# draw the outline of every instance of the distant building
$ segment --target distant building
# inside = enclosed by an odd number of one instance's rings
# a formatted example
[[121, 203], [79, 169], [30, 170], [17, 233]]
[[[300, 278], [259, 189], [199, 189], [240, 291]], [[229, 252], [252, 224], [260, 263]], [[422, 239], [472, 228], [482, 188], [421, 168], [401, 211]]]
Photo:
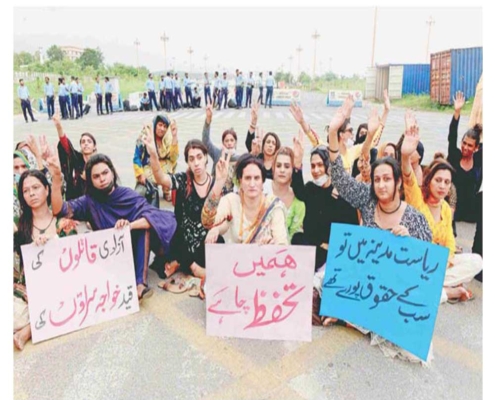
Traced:
[[83, 54], [84, 50], [84, 49], [78, 47], [72, 46], [60, 46], [60, 48], [64, 53], [71, 61], [75, 61], [77, 59]]

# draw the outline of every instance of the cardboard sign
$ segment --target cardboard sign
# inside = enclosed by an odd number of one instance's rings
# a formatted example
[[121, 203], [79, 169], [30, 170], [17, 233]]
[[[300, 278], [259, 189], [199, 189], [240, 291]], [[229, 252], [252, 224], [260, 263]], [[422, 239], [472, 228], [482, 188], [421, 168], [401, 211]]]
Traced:
[[331, 237], [322, 291], [321, 315], [335, 317], [361, 326], [374, 332], [426, 361], [432, 338], [442, 289], [449, 252], [447, 248], [409, 237], [398, 237], [385, 230], [342, 224], [332, 224]]
[[42, 246], [32, 244], [21, 246], [24, 264], [29, 303], [30, 322], [32, 331], [32, 341], [35, 343], [91, 326], [106, 321], [132, 314], [139, 311], [130, 230], [128, 227], [120, 230], [110, 229], [79, 235], [53, 239]]
[[311, 317], [315, 248], [311, 246], [297, 246], [229, 244], [207, 244], [206, 249], [206, 261], [207, 277], [205, 286], [207, 314], [207, 334], [213, 336], [235, 337], [271, 340], [288, 340], [311, 341]]

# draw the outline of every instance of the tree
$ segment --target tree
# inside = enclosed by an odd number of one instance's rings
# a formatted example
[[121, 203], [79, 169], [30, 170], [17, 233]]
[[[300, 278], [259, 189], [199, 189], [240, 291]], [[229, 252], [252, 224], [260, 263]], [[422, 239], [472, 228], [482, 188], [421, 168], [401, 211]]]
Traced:
[[26, 65], [31, 64], [35, 61], [34, 56], [30, 53], [23, 51], [19, 53], [14, 53], [14, 65], [18, 67], [22, 65]]
[[65, 55], [63, 51], [57, 46], [56, 45], [52, 45], [51, 47], [47, 49], [47, 56], [51, 62], [56, 61], [61, 61], [64, 59]]
[[89, 67], [89, 66], [96, 70], [98, 70], [103, 63], [104, 58], [102, 53], [99, 48], [94, 49], [86, 48], [83, 52], [81, 56], [76, 61], [82, 68]]
[[301, 72], [301, 73], [298, 80], [303, 84], [306, 85], [310, 83], [311, 81], [311, 77], [307, 74], [305, 72]]

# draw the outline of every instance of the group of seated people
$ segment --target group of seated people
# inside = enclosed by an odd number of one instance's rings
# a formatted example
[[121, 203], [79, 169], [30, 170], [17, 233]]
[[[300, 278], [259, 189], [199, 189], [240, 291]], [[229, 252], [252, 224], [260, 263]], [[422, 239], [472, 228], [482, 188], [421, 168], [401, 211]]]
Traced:
[[[481, 229], [482, 133], [481, 124], [471, 128], [463, 135], [461, 149], [457, 147], [458, 124], [465, 97], [459, 92], [455, 100], [455, 111], [450, 127], [447, 159], [439, 152], [427, 167], [422, 167], [424, 148], [420, 140], [419, 127], [413, 112], [406, 112], [404, 134], [397, 137], [397, 143], [379, 143], [390, 108], [387, 93], [382, 117], [372, 108], [368, 122], [359, 126], [354, 140], [351, 125], [353, 98], [348, 97], [325, 128], [325, 141], [305, 120], [301, 108], [294, 104], [289, 109], [301, 128], [290, 146], [284, 146], [276, 132], [264, 132], [258, 125], [258, 102], [253, 105], [246, 140], [247, 152], [238, 151], [238, 134], [231, 128], [222, 133], [220, 146], [212, 143], [210, 131], [213, 117], [212, 105], [208, 105], [201, 139], [192, 139], [185, 144], [183, 152], [187, 170], [176, 172], [179, 153], [178, 125], [166, 115], [157, 115], [151, 125], [145, 125], [138, 136], [133, 160], [136, 183], [135, 191], [120, 185], [117, 172], [110, 158], [98, 152], [95, 137], [89, 133], [82, 133], [77, 151], [65, 133], [57, 114], [53, 119], [59, 138], [58, 149], [50, 147], [42, 135], [38, 145], [32, 136], [17, 145], [14, 154], [14, 344], [20, 351], [31, 336], [27, 306], [27, 295], [20, 246], [32, 242], [41, 245], [53, 237], [76, 234], [76, 224], [83, 220], [94, 230], [130, 226], [138, 297], [141, 301], [153, 293], [147, 282], [150, 252], [154, 254], [153, 268], [163, 279], [179, 271], [204, 281], [207, 275], [205, 260], [205, 243], [238, 243], [316, 246], [314, 271], [321, 279], [325, 266], [332, 223], [345, 223], [389, 230], [395, 235], [408, 236], [447, 247], [450, 253], [441, 302], [469, 301], [473, 294], [464, 286], [482, 270], [482, 260], [479, 254], [458, 254], [455, 237], [455, 221], [477, 222]], [[303, 176], [304, 136], [308, 137], [313, 147], [310, 153], [311, 180], [305, 182]], [[315, 315], [312, 323], [326, 325], [337, 322], [333, 317]], [[160, 209], [160, 188], [165, 199], [173, 203], [174, 211]], [[214, 162], [210, 172], [208, 166], [209, 157]], [[481, 231], [474, 239], [481, 241]]]

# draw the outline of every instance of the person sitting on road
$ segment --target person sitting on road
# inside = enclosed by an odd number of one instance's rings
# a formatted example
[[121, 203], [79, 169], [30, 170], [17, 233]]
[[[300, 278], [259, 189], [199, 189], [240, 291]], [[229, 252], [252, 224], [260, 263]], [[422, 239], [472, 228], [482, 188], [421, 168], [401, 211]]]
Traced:
[[148, 97], [146, 92], [145, 91], [140, 99], [140, 106], [139, 110], [142, 111], [149, 111], [150, 109], [150, 101]]

